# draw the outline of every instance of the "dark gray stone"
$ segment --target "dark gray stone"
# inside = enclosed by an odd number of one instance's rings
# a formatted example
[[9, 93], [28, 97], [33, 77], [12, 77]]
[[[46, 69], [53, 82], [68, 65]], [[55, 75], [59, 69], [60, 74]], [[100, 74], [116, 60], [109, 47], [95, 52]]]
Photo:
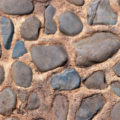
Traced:
[[26, 40], [37, 40], [39, 35], [39, 32], [41, 27], [41, 23], [36, 17], [32, 16], [32, 17], [27, 18], [23, 23], [20, 30], [21, 36]]
[[105, 73], [104, 72], [99, 70], [100, 71], [97, 71], [91, 74], [84, 83], [87, 88], [92, 89], [103, 89], [107, 87], [106, 81], [105, 78]]
[[77, 56], [76, 61], [76, 65], [82, 67], [87, 67], [97, 63], [103, 62], [109, 58], [117, 52], [120, 47], [120, 42], [119, 38], [115, 35], [111, 33], [107, 32], [98, 32], [100, 33], [95, 33], [91, 36], [84, 39], [80, 40], [75, 43], [76, 52]]
[[113, 70], [118, 77], [120, 77], [120, 61], [118, 62], [113, 66]]
[[80, 107], [77, 112], [76, 115], [76, 119], [74, 120], [92, 120], [92, 119], [94, 116], [95, 115], [101, 110], [106, 102], [104, 97], [100, 94], [96, 94], [98, 95], [94, 95], [87, 98], [84, 98], [81, 103]]
[[0, 3], [0, 10], [4, 12], [5, 13], [13, 15], [21, 15], [31, 13], [33, 11], [33, 7], [32, 0], [1, 0]]
[[111, 120], [119, 120], [120, 118], [120, 114], [119, 116], [120, 112], [120, 102], [119, 102], [115, 104], [111, 112]]
[[33, 110], [39, 108], [40, 104], [40, 101], [36, 93], [31, 93], [28, 100], [28, 104], [27, 108], [30, 110]]
[[13, 58], [17, 58], [25, 54], [27, 51], [26, 49], [23, 41], [20, 40], [16, 42], [16, 44], [13, 49], [12, 56]]
[[12, 89], [10, 88], [5, 88], [0, 94], [0, 114], [4, 115], [8, 115], [11, 114], [12, 110], [16, 107], [16, 95]]
[[84, 4], [84, 0], [66, 0], [69, 2], [73, 4], [78, 6], [82, 6]]
[[9, 18], [5, 17], [1, 17], [0, 19], [1, 27], [2, 37], [3, 41], [3, 45], [6, 49], [10, 49], [12, 40], [13, 39], [14, 27], [13, 23], [12, 22]]
[[49, 80], [50, 80], [50, 83], [53, 89], [56, 90], [72, 90], [79, 87], [80, 85], [80, 77], [78, 73], [77, 73], [75, 69], [66, 69], [64, 72], [53, 75]]
[[57, 95], [54, 100], [52, 108], [52, 113], [54, 117], [54, 120], [67, 120], [68, 107], [69, 107], [68, 101], [66, 97], [62, 95]]
[[80, 18], [77, 17], [74, 13], [67, 11], [65, 12], [60, 16], [59, 23], [60, 24], [59, 27], [60, 31], [64, 33], [66, 35], [74, 36], [75, 35], [81, 32], [83, 28], [83, 25], [80, 19]]
[[57, 28], [55, 21], [54, 22], [53, 17], [55, 13], [55, 8], [52, 6], [50, 5], [46, 8], [45, 13], [45, 33], [48, 34], [54, 34], [56, 32]]
[[38, 45], [36, 46], [31, 49], [31, 53], [32, 59], [34, 63], [41, 72], [45, 72], [56, 68], [61, 66], [65, 65], [66, 61], [67, 63], [68, 58], [67, 54], [64, 48], [60, 45]]
[[14, 64], [12, 66], [12, 76], [13, 80], [15, 83], [17, 85], [21, 87], [25, 87], [26, 88], [30, 86], [32, 81], [32, 71], [30, 67], [19, 61], [18, 61], [14, 62]]
[[1, 65], [0, 67], [0, 84], [2, 84], [4, 80], [4, 69]]
[[110, 1], [108, 0], [95, 0], [91, 2], [88, 8], [88, 24], [92, 25], [93, 23], [93, 25], [97, 24], [112, 25], [116, 24], [117, 20], [117, 15], [112, 9], [110, 5]]

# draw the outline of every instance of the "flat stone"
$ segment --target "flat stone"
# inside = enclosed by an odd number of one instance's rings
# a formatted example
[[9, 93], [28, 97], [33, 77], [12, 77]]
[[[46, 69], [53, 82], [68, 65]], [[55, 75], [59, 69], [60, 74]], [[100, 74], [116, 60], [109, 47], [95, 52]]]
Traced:
[[27, 108], [30, 110], [33, 110], [39, 108], [40, 104], [40, 101], [36, 93], [31, 93], [29, 99], [28, 100], [28, 104]]
[[75, 43], [75, 47], [77, 56], [76, 61], [76, 65], [82, 67], [86, 67], [90, 66], [94, 64], [103, 62], [110, 58], [117, 52], [120, 47], [120, 42], [119, 38], [115, 35], [111, 33], [107, 32], [97, 32], [99, 33], [95, 33], [91, 36], [78, 41]]
[[99, 24], [110, 25], [115, 25], [117, 22], [117, 15], [112, 9], [110, 5], [110, 1], [108, 0], [95, 0], [91, 2], [88, 8], [88, 24], [93, 25]]
[[12, 76], [13, 80], [15, 83], [17, 85], [21, 87], [28, 88], [26, 87], [30, 87], [32, 80], [32, 71], [30, 67], [19, 61], [17, 61], [13, 63], [12, 68]]
[[68, 107], [69, 107], [67, 98], [65, 96], [61, 95], [57, 95], [54, 100], [52, 110], [52, 115], [53, 113], [54, 120], [67, 120]]
[[116, 82], [112, 82], [111, 87], [112, 87], [112, 91], [117, 95], [120, 97], [120, 82], [118, 81], [114, 81]]
[[73, 36], [81, 32], [83, 28], [83, 25], [79, 17], [77, 17], [74, 13], [67, 11], [61, 14], [63, 15], [60, 16], [59, 23], [60, 24], [59, 27], [60, 31], [66, 35]]
[[17, 58], [25, 54], [26, 52], [27, 54], [27, 50], [26, 49], [23, 41], [19, 40], [20, 41], [17, 41], [13, 49], [12, 56], [13, 58]]
[[69, 2], [73, 4], [78, 6], [82, 6], [84, 4], [84, 0], [66, 0]]
[[75, 69], [66, 69], [64, 72], [53, 75], [52, 76], [49, 80], [50, 80], [50, 83], [53, 89], [56, 90], [72, 90], [78, 88], [80, 86], [80, 82], [81, 82], [79, 74], [77, 73]]
[[92, 119], [94, 116], [95, 115], [102, 109], [105, 103], [106, 102], [104, 97], [100, 94], [96, 94], [96, 95], [91, 96], [83, 99], [81, 103], [80, 107], [77, 112], [76, 115], [76, 119], [74, 120], [92, 120]]
[[23, 39], [24, 38], [26, 40], [37, 40], [39, 35], [39, 33], [41, 26], [41, 22], [35, 17], [34, 16], [27, 18], [22, 24], [22, 25], [20, 29], [20, 33]]
[[119, 120], [120, 118], [119, 114], [120, 112], [120, 102], [116, 103], [118, 104], [115, 104], [111, 112], [111, 120]]
[[67, 54], [64, 48], [60, 45], [36, 45], [38, 46], [34, 46], [31, 50], [31, 53], [32, 59], [34, 63], [41, 72], [45, 72], [56, 68], [61, 66], [65, 65], [66, 61], [67, 63], [68, 58]]
[[113, 66], [113, 70], [118, 77], [120, 77], [120, 61], [118, 62]]
[[92, 89], [103, 89], [107, 87], [106, 81], [105, 78], [105, 73], [104, 72], [99, 70], [100, 71], [96, 71], [91, 74], [86, 80], [84, 83], [87, 88]]
[[[9, 49], [10, 49], [12, 40], [13, 38], [14, 30], [14, 26], [12, 22], [9, 18], [5, 17], [1, 17], [0, 20], [1, 26], [1, 30], [2, 34], [3, 44], [4, 48]], [[6, 1], [8, 0], [4, 0]], [[0, 3], [1, 3], [1, 2], [0, 1]]]
[[16, 15], [22, 15], [31, 13], [33, 11], [33, 7], [32, 0], [1, 0], [0, 5], [0, 10], [7, 14]]
[[45, 33], [48, 34], [54, 34], [56, 32], [57, 28], [55, 21], [54, 22], [53, 17], [55, 13], [55, 8], [52, 6], [50, 5], [46, 8], [45, 13]]
[[16, 95], [12, 89], [10, 88], [5, 88], [0, 94], [0, 114], [5, 115], [11, 114], [12, 110], [16, 107]]
[[2, 84], [4, 80], [4, 69], [1, 65], [0, 67], [0, 84]]

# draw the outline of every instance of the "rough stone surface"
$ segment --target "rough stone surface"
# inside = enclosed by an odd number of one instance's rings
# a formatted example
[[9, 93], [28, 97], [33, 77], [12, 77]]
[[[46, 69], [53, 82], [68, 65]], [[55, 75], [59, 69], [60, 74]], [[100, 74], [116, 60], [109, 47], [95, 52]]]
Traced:
[[1, 17], [0, 20], [1, 26], [1, 30], [3, 42], [3, 46], [7, 49], [10, 49], [12, 40], [13, 39], [14, 27], [13, 23], [12, 22], [9, 18], [5, 17]]
[[0, 94], [0, 114], [4, 115], [8, 114], [7, 115], [11, 113], [12, 111], [16, 106], [16, 95], [12, 89], [10, 88], [5, 88]]
[[69, 2], [73, 4], [78, 6], [82, 6], [84, 4], [84, 0], [66, 0]]
[[4, 69], [1, 65], [0, 67], [0, 84], [2, 84], [4, 80]]
[[31, 13], [33, 10], [33, 5], [31, 1], [32, 0], [1, 0], [0, 5], [0, 10], [4, 12], [5, 13], [13, 15], [21, 15]]
[[68, 69], [64, 71], [64, 72], [53, 75], [50, 79], [50, 83], [53, 89], [56, 90], [72, 90], [79, 87], [80, 85], [80, 77], [78, 73], [77, 73], [75, 69]]
[[118, 62], [113, 66], [113, 70], [118, 77], [120, 77], [120, 61]]
[[106, 81], [105, 78], [105, 73], [102, 71], [97, 71], [93, 73], [92, 72], [92, 76], [91, 74], [84, 83], [87, 88], [92, 89], [103, 89], [107, 87]]
[[20, 30], [21, 36], [26, 40], [37, 40], [39, 35], [39, 31], [41, 27], [41, 23], [36, 17], [32, 16], [28, 18], [23, 22], [23, 23]]
[[59, 27], [60, 31], [66, 35], [74, 36], [75, 35], [81, 32], [83, 28], [83, 25], [80, 19], [81, 18], [79, 18], [73, 13], [69, 11], [67, 11], [61, 14], [63, 15], [60, 16], [59, 23], [60, 24]]
[[32, 59], [35, 64], [40, 71], [43, 72], [51, 70], [64, 65], [67, 62], [68, 58], [67, 54], [64, 48], [60, 45], [38, 45], [36, 46], [31, 49], [31, 53]]
[[19, 40], [20, 41], [17, 41], [13, 49], [12, 56], [13, 58], [17, 58], [25, 54], [27, 51], [26, 49], [23, 41]]
[[30, 110], [33, 110], [39, 108], [40, 104], [40, 101], [36, 93], [31, 93], [28, 100], [28, 104], [27, 108]]
[[116, 24], [117, 20], [117, 15], [112, 9], [110, 5], [110, 4], [109, 0], [95, 0], [91, 2], [88, 8], [88, 24], [92, 25], [93, 23], [93, 25], [98, 24], [112, 25]]
[[62, 95], [57, 95], [54, 100], [52, 108], [52, 112], [54, 119], [55, 120], [66, 120], [67, 119], [68, 107], [68, 102], [66, 97]]
[[120, 102], [116, 103], [118, 104], [115, 104], [111, 112], [111, 120], [119, 120], [120, 116], [119, 118], [120, 108]]
[[48, 34], [54, 34], [56, 32], [57, 28], [55, 21], [54, 22], [53, 17], [55, 13], [55, 8], [52, 6], [50, 5], [46, 8], [45, 13], [45, 33]]
[[32, 71], [30, 67], [19, 61], [18, 61], [14, 62], [14, 64], [12, 65], [12, 69], [11, 73], [12, 71], [12, 76], [13, 80], [15, 83], [17, 85], [21, 87], [25, 87], [26, 88], [30, 86], [32, 81]]
[[116, 53], [120, 47], [120, 42], [119, 38], [115, 35], [111, 33], [103, 32], [97, 32], [99, 33], [95, 33], [91, 36], [84, 39], [80, 40], [79, 41], [75, 43], [76, 52], [77, 56], [76, 61], [76, 65], [82, 67], [87, 67], [97, 63], [103, 62], [109, 58], [113, 56], [112, 55]]
[[20, 120], [16, 117], [9, 117], [11, 118], [7, 118], [4, 120]]
[[90, 97], [86, 98], [83, 99], [79, 109], [76, 114], [76, 120], [92, 120], [92, 119], [94, 116], [96, 114], [102, 109], [105, 103], [105, 101], [104, 97], [100, 94], [96, 95], [94, 95]]

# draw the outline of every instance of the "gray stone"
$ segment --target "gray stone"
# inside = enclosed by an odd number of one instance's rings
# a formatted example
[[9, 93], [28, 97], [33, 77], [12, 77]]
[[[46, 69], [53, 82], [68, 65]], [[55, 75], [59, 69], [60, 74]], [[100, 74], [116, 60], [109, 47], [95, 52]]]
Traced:
[[17, 85], [21, 87], [25, 87], [26, 88], [30, 86], [32, 81], [32, 71], [30, 67], [19, 61], [18, 61], [14, 62], [14, 64], [12, 66], [12, 76], [13, 80], [15, 83]]
[[55, 8], [52, 6], [50, 5], [46, 8], [45, 13], [45, 33], [48, 34], [54, 34], [56, 32], [57, 28], [55, 21], [54, 22], [53, 17], [55, 13]]
[[4, 12], [5, 13], [13, 15], [21, 15], [31, 13], [33, 11], [33, 7], [32, 0], [1, 0], [0, 3], [0, 10]]
[[74, 120], [92, 120], [92, 119], [94, 116], [95, 115], [102, 109], [105, 103], [106, 102], [104, 97], [100, 94], [96, 94], [96, 95], [91, 96], [83, 99], [81, 103], [80, 107], [77, 112], [76, 115], [76, 119]]
[[1, 85], [4, 80], [4, 69], [1, 65], [0, 68], [0, 83]]
[[38, 46], [34, 46], [31, 50], [31, 53], [32, 59], [34, 63], [41, 72], [45, 72], [56, 68], [62, 66], [67, 62], [68, 58], [67, 54], [64, 48], [60, 45], [36, 45]]
[[68, 107], [69, 105], [68, 106], [68, 101], [66, 97], [62, 95], [57, 95], [54, 100], [52, 108], [52, 112], [54, 119], [55, 120], [67, 120]]
[[110, 5], [110, 1], [108, 0], [95, 0], [91, 2], [88, 8], [88, 24], [92, 25], [93, 23], [93, 25], [97, 24], [112, 25], [116, 24], [117, 20], [117, 15], [112, 9]]
[[118, 77], [120, 77], [120, 61], [118, 62], [113, 66], [113, 70]]
[[81, 32], [83, 28], [83, 25], [79, 17], [77, 17], [74, 13], [67, 11], [65, 12], [60, 16], [59, 23], [60, 24], [59, 27], [60, 31], [66, 35], [74, 36], [75, 35]]
[[32, 17], [27, 18], [23, 23], [20, 29], [21, 36], [26, 40], [37, 40], [39, 35], [39, 32], [41, 27], [41, 23], [36, 17], [32, 16]]
[[78, 6], [82, 6], [84, 4], [84, 0], [66, 0], [69, 2], [73, 4]]
[[9, 18], [5, 17], [1, 17], [0, 19], [1, 27], [2, 37], [3, 41], [3, 45], [6, 49], [10, 49], [12, 40], [13, 39], [14, 27], [13, 23], [12, 22]]
[[20, 120], [16, 117], [9, 117], [11, 118], [7, 118], [4, 120]]
[[27, 108], [30, 110], [33, 110], [39, 108], [40, 104], [40, 101], [36, 93], [31, 93], [28, 100], [28, 104]]
[[56, 90], [72, 90], [79, 87], [80, 85], [80, 77], [78, 73], [77, 73], [75, 69], [66, 69], [64, 72], [53, 75], [49, 80], [50, 80], [50, 83], [53, 89]]
[[120, 114], [119, 116], [120, 112], [120, 102], [119, 102], [115, 104], [111, 112], [111, 120], [119, 120], [120, 118]]
[[12, 89], [10, 88], [5, 88], [0, 94], [0, 114], [4, 115], [8, 115], [11, 114], [12, 110], [16, 107], [16, 95]]
[[120, 42], [119, 38], [115, 35], [111, 33], [107, 32], [98, 32], [100, 33], [95, 33], [91, 36], [78, 41], [75, 44], [76, 52], [77, 56], [76, 61], [76, 65], [82, 67], [87, 67], [97, 63], [100, 63], [105, 61], [117, 52], [120, 47]]
[[92, 89], [103, 89], [107, 87], [106, 81], [105, 78], [105, 73], [104, 72], [99, 70], [100, 71], [96, 71], [91, 74], [84, 83], [87, 88]]

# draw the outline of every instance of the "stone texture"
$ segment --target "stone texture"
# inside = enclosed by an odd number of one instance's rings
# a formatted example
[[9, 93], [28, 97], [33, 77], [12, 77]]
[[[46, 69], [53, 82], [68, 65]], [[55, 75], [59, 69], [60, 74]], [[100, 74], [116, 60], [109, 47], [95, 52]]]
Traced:
[[11, 118], [7, 118], [4, 120], [20, 120], [16, 117], [9, 117]]
[[79, 18], [73, 13], [69, 11], [67, 11], [61, 14], [63, 15], [60, 16], [59, 23], [60, 24], [59, 27], [60, 31], [66, 35], [74, 36], [75, 35], [81, 32], [83, 28], [83, 25], [80, 19], [81, 18]]
[[66, 0], [69, 2], [73, 4], [78, 6], [82, 6], [84, 4], [84, 0]]
[[12, 111], [16, 106], [16, 95], [12, 89], [10, 88], [5, 88], [0, 94], [0, 114], [5, 115], [7, 115], [11, 113]]
[[41, 22], [34, 16], [30, 16], [32, 17], [28, 17], [23, 23], [20, 29], [21, 36], [26, 40], [37, 40], [39, 35], [39, 33], [41, 26]]
[[0, 5], [0, 10], [4, 12], [5, 13], [13, 15], [22, 15], [30, 13], [33, 11], [33, 5], [31, 0], [1, 0]]
[[98, 32], [100, 33], [95, 33], [91, 36], [78, 41], [75, 44], [76, 52], [77, 56], [76, 61], [76, 65], [82, 67], [87, 67], [97, 63], [103, 62], [105, 61], [117, 52], [120, 47], [120, 42], [119, 38], [115, 35], [111, 33], [107, 32]]
[[92, 25], [93, 23], [93, 25], [97, 24], [112, 25], [116, 24], [117, 20], [117, 15], [112, 9], [110, 5], [110, 1], [108, 0], [95, 0], [91, 2], [88, 8], [88, 24]]
[[36, 45], [38, 46], [34, 46], [31, 50], [31, 53], [32, 59], [34, 63], [41, 72], [45, 72], [56, 68], [62, 66], [67, 62], [68, 58], [67, 54], [64, 48], [60, 45]]
[[45, 33], [48, 34], [54, 34], [56, 32], [57, 28], [55, 21], [54, 22], [53, 17], [55, 13], [55, 8], [52, 6], [50, 5], [46, 8], [45, 13]]
[[4, 69], [1, 65], [0, 67], [0, 84], [2, 84], [4, 80]]
[[74, 120], [92, 120], [92, 119], [94, 116], [95, 115], [102, 109], [105, 103], [105, 99], [104, 98], [101, 94], [96, 94], [98, 95], [94, 95], [90, 97], [86, 98], [83, 99], [81, 103], [80, 107], [77, 112], [76, 115], [76, 119]]
[[13, 80], [15, 83], [17, 85], [21, 87], [25, 87], [26, 88], [30, 86], [32, 81], [32, 71], [30, 67], [19, 61], [17, 61], [13, 63], [12, 67], [12, 71], [10, 72], [12, 72], [12, 76]]
[[66, 97], [62, 95], [57, 95], [54, 100], [52, 108], [52, 112], [54, 119], [55, 120], [66, 120], [67, 119], [68, 107], [68, 102]]
[[116, 82], [112, 82], [111, 86], [114, 93], [120, 97], [120, 82], [118, 81], [114, 81]]
[[118, 77], [120, 77], [120, 61], [119, 61], [113, 66], [113, 70]]
[[20, 41], [17, 41], [13, 49], [12, 56], [13, 58], [17, 58], [25, 54], [27, 51], [26, 49], [23, 41], [19, 40]]
[[39, 108], [40, 104], [40, 101], [36, 93], [31, 93], [28, 100], [28, 104], [27, 108], [30, 110], [33, 110]]
[[105, 75], [104, 71], [99, 71], [101, 70], [97, 71], [91, 74], [84, 83], [87, 88], [92, 89], [103, 89], [107, 87], [106, 80], [105, 79]]
[[120, 111], [120, 102], [116, 103], [118, 104], [115, 104], [111, 112], [111, 120], [119, 120], [120, 119], [119, 115]]
[[[2, 37], [3, 41], [3, 45], [6, 49], [10, 49], [12, 40], [13, 39], [14, 27], [13, 23], [12, 22], [9, 18], [5, 17], [1, 17], [0, 19], [1, 27]], [[6, 1], [7, 1], [8, 0], [6, 0]], [[0, 1], [0, 3], [1, 3], [1, 2]]]
[[41, 118], [37, 118], [35, 119], [31, 119], [34, 120], [45, 120]]
[[75, 69], [66, 69], [64, 72], [53, 75], [52, 76], [49, 80], [50, 80], [50, 83], [53, 89], [56, 90], [72, 90], [79, 87], [80, 85], [80, 77], [78, 73], [77, 73]]

